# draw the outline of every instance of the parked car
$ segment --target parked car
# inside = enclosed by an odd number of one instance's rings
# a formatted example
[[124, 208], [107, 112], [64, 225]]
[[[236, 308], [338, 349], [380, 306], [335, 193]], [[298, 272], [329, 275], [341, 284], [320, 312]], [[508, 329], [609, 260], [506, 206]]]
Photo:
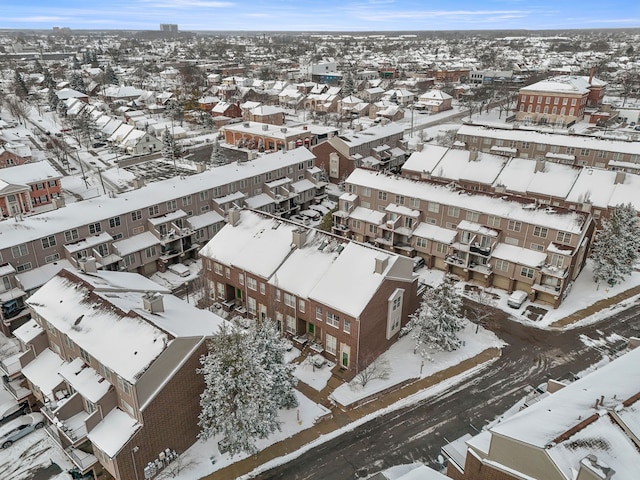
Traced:
[[314, 210], [304, 210], [300, 212], [299, 211], [299, 215], [303, 217], [306, 217], [312, 220], [316, 221], [320, 220], [322, 216], [321, 215], [318, 211]]
[[98, 148], [106, 146], [106, 143], [102, 142], [96, 142], [92, 144], [92, 148]]
[[0, 446], [4, 449], [8, 448], [17, 440], [31, 433], [35, 430], [43, 427], [45, 423], [44, 416], [38, 412], [33, 412], [25, 415], [11, 421], [0, 427]]
[[3, 388], [0, 391], [0, 425], [4, 424], [26, 413], [29, 409], [28, 402], [18, 403], [12, 395]]
[[425, 266], [425, 261], [423, 257], [417, 256], [413, 258], [413, 270], [414, 272]]
[[309, 218], [300, 216], [301, 215], [293, 214], [295, 215], [291, 215], [289, 219], [294, 222], [306, 225], [309, 223]]
[[180, 263], [169, 265], [168, 270], [171, 272], [181, 277], [186, 277], [190, 275], [191, 273], [190, 269], [188, 268], [184, 265]]
[[326, 207], [322, 205], [313, 205], [309, 206], [310, 211], [311, 210], [314, 210], [318, 212], [323, 216], [327, 214], [329, 211], [330, 210]]
[[515, 290], [510, 296], [507, 301], [508, 307], [519, 309], [524, 303], [527, 300], [528, 296], [526, 292], [519, 290]]

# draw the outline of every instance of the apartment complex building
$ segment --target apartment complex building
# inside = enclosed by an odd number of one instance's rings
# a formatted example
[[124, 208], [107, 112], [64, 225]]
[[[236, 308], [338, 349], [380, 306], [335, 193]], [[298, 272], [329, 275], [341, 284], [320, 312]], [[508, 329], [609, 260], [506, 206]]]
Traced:
[[608, 217], [612, 209], [621, 204], [631, 203], [640, 211], [640, 199], [637, 194], [640, 184], [640, 176], [636, 174], [591, 167], [579, 167], [552, 162], [544, 159], [530, 159], [505, 156], [471, 150], [464, 150], [433, 145], [426, 145], [421, 151], [413, 153], [402, 167], [402, 175], [409, 178], [455, 186], [474, 191], [514, 195], [532, 199], [541, 204], [581, 211], [591, 212], [596, 222]]
[[547, 133], [521, 128], [509, 128], [489, 127], [465, 124], [456, 133], [456, 147], [507, 156], [535, 159], [542, 159], [558, 163], [577, 166], [588, 166], [636, 173], [640, 172], [640, 143], [631, 136], [628, 141], [596, 138], [584, 135], [570, 135]]
[[305, 352], [321, 354], [342, 368], [345, 377], [356, 375], [396, 340], [398, 332], [418, 306], [417, 277], [413, 273], [411, 259], [274, 217], [249, 210], [232, 210], [229, 214], [229, 222], [200, 252], [203, 262], [203, 272], [213, 299], [222, 307], [249, 318], [269, 318], [277, 322], [280, 331]]
[[516, 110], [516, 120], [521, 121], [565, 126], [570, 125], [584, 118], [586, 107], [598, 108], [602, 103], [607, 83], [592, 76], [557, 76], [520, 88], [518, 94]]
[[456, 275], [467, 281], [471, 280], [486, 286], [494, 286], [508, 291], [523, 290], [529, 294], [529, 298], [558, 307], [583, 266], [594, 227], [592, 215], [588, 212], [570, 210], [538, 203], [534, 200], [475, 192], [458, 188], [453, 185], [439, 185], [357, 168], [345, 181], [346, 193], [340, 197], [338, 210], [334, 214], [334, 232], [362, 242], [370, 242], [384, 249], [410, 256], [422, 256], [429, 268], [441, 269]]
[[554, 480], [632, 480], [637, 478], [640, 461], [640, 448], [638, 429], [640, 418], [640, 349], [635, 349], [571, 384], [549, 381], [548, 393], [538, 401], [496, 425], [472, 437], [468, 435], [444, 447], [443, 452], [448, 459], [447, 476], [456, 480], [482, 480], [486, 479], [505, 480], [537, 479]]
[[[305, 147], [261, 157], [252, 161], [221, 166], [189, 177], [171, 179], [142, 186], [138, 189], [113, 197], [105, 196], [70, 204], [60, 209], [13, 221], [0, 223], [0, 268], [4, 289], [0, 299], [2, 303], [10, 302], [23, 306], [27, 291], [22, 288], [16, 275], [65, 260], [77, 268], [81, 259], [93, 257], [99, 269], [136, 272], [149, 275], [183, 259], [196, 256], [198, 248], [206, 243], [224, 224], [226, 214], [231, 207], [246, 205], [254, 209], [285, 216], [305, 208], [312, 202], [323, 197], [325, 184], [319, 180], [321, 171], [314, 166], [314, 156]], [[10, 324], [19, 319], [23, 307], [11, 310], [13, 317], [2, 317], [2, 330], [8, 332], [14, 328]]]
[[347, 135], [332, 136], [328, 141], [319, 144], [311, 149], [317, 158], [316, 165], [327, 172], [331, 183], [339, 183], [355, 169], [363, 166], [377, 170], [398, 170], [406, 158], [406, 150], [401, 142], [404, 134], [404, 127], [393, 123], [387, 123], [383, 125], [379, 125]]
[[204, 389], [204, 379], [196, 373], [200, 356], [207, 353], [206, 341], [225, 320], [210, 312], [198, 309], [169, 294], [156, 284], [138, 274], [92, 270], [89, 265], [84, 273], [62, 270], [28, 299], [33, 318], [14, 331], [22, 349], [17, 355], [0, 363], [0, 368], [14, 381], [9, 391], [20, 399], [31, 396], [48, 421], [45, 430], [82, 473], [107, 471], [117, 480], [152, 478], [174, 458], [195, 443], [198, 432], [199, 395]]

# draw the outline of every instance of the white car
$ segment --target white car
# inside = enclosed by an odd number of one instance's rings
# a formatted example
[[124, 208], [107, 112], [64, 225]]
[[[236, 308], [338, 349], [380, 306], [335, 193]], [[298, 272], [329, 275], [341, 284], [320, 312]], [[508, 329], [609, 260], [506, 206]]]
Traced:
[[312, 205], [308, 207], [310, 208], [308, 209], [318, 211], [322, 216], [326, 215], [330, 210], [326, 207], [322, 205]]
[[322, 218], [321, 213], [315, 210], [304, 210], [300, 212], [299, 211], [299, 215], [303, 217], [306, 217], [312, 220], [317, 221], [321, 219]]
[[43, 415], [38, 412], [33, 412], [17, 418], [5, 424], [0, 427], [0, 446], [4, 449], [8, 448], [17, 440], [31, 433], [35, 430], [44, 427], [45, 419]]

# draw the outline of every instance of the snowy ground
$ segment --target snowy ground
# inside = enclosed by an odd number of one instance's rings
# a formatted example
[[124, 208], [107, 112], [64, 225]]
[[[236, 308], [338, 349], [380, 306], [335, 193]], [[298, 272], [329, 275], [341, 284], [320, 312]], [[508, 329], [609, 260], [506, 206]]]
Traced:
[[314, 366], [311, 355], [297, 365], [294, 373], [297, 378], [301, 381], [318, 391], [321, 391], [327, 384], [332, 375], [331, 371], [335, 366], [335, 364], [328, 362], [320, 368]]
[[453, 352], [437, 352], [432, 354], [432, 360], [423, 360], [419, 354], [414, 354], [415, 342], [409, 334], [399, 339], [382, 357], [388, 361], [389, 369], [389, 377], [385, 379], [372, 379], [363, 389], [353, 379], [349, 384], [345, 384], [336, 389], [331, 396], [336, 402], [346, 406], [410, 379], [424, 378], [446, 369], [476, 355], [490, 347], [500, 347], [505, 344], [492, 332], [479, 327], [476, 334], [476, 325], [467, 321], [465, 328], [459, 336], [463, 342], [463, 347]]
[[46, 433], [44, 429], [40, 429], [18, 440], [10, 447], [6, 449], [0, 449], [0, 478], [8, 480], [28, 480], [32, 478], [32, 474], [37, 470], [47, 468], [53, 463], [59, 466], [60, 470], [50, 467], [50, 472], [62, 470], [57, 474], [52, 475], [49, 480], [71, 480], [72, 476], [66, 472], [74, 466], [61, 450]]

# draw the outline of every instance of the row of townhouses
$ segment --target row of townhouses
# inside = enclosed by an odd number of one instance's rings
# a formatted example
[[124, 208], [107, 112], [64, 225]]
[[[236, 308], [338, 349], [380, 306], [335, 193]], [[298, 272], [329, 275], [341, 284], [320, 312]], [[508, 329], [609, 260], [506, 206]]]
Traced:
[[455, 146], [504, 156], [546, 160], [558, 163], [583, 167], [587, 166], [638, 173], [640, 169], [640, 151], [636, 137], [632, 137], [628, 140], [603, 139], [584, 135], [567, 135], [536, 131], [523, 128], [502, 128], [465, 124], [457, 132]]
[[320, 179], [321, 171], [314, 166], [314, 156], [305, 147], [267, 155], [254, 160], [222, 166], [188, 177], [171, 179], [144, 185], [138, 189], [112, 197], [105, 196], [69, 204], [59, 209], [32, 216], [20, 216], [0, 223], [0, 300], [2, 304], [2, 329], [6, 334], [29, 316], [24, 301], [30, 292], [43, 284], [46, 279], [39, 281], [33, 271], [43, 268], [50, 278], [53, 265], [65, 261], [77, 268], [83, 260], [93, 258], [98, 269], [136, 272], [149, 275], [183, 259], [196, 256], [199, 249], [223, 226], [227, 212], [233, 206], [247, 206], [253, 209], [286, 216], [322, 199], [325, 185]]
[[473, 191], [522, 196], [553, 207], [562, 207], [574, 210], [591, 212], [596, 221], [609, 216], [610, 210], [620, 204], [630, 203], [640, 211], [640, 199], [637, 194], [640, 183], [640, 175], [622, 171], [591, 167], [580, 167], [558, 163], [542, 158], [535, 159], [503, 156], [491, 153], [450, 148], [434, 145], [427, 145], [418, 152], [414, 152], [402, 167], [402, 175], [409, 178], [454, 186]]
[[197, 373], [200, 357], [207, 352], [206, 342], [225, 320], [213, 313], [196, 308], [174, 296], [152, 281], [136, 273], [100, 271], [87, 267], [85, 272], [63, 268], [27, 300], [33, 317], [13, 332], [21, 351], [0, 361], [0, 369], [5, 377], [5, 387], [19, 401], [29, 400], [32, 405], [36, 404], [47, 420], [45, 430], [82, 474], [93, 471], [95, 478], [101, 478], [105, 470], [116, 480], [152, 478], [195, 442], [198, 431], [199, 396], [204, 389], [204, 378]]
[[346, 192], [340, 197], [338, 210], [334, 212], [334, 232], [362, 242], [369, 242], [387, 250], [411, 256], [423, 257], [427, 266], [447, 271], [466, 280], [511, 291], [522, 290], [529, 294], [529, 298], [557, 307], [571, 288], [572, 283], [583, 267], [594, 230], [594, 222], [591, 213], [554, 207], [521, 197], [475, 192], [457, 188], [451, 185], [440, 185], [357, 168], [345, 181]]

